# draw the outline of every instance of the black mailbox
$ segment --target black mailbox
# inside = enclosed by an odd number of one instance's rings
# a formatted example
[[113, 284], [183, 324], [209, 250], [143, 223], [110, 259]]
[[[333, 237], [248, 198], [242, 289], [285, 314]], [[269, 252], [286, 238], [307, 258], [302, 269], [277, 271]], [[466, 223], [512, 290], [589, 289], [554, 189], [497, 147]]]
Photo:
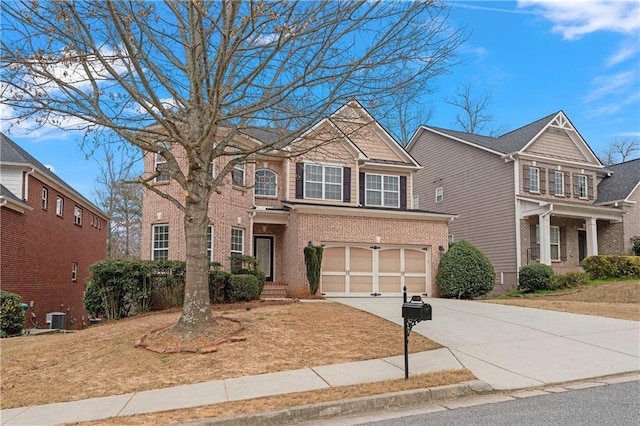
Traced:
[[425, 320], [432, 320], [432, 310], [431, 305], [424, 303], [416, 303], [408, 302], [402, 304], [402, 317], [406, 319], [410, 319], [422, 321]]

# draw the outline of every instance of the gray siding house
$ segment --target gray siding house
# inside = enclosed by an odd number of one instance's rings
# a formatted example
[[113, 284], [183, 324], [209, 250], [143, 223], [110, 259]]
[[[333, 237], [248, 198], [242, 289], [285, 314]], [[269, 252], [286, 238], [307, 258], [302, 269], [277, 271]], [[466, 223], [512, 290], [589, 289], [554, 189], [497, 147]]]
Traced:
[[449, 241], [466, 240], [475, 245], [488, 256], [496, 272], [496, 294], [517, 287], [517, 272], [522, 265], [539, 262], [550, 265], [557, 273], [580, 269], [580, 261], [586, 256], [607, 252], [611, 231], [622, 226], [625, 210], [620, 203], [606, 203], [597, 185], [613, 173], [605, 168], [563, 112], [559, 111], [499, 137], [489, 137], [422, 125], [412, 137], [406, 149], [424, 168], [418, 171], [414, 179], [414, 192], [420, 209], [437, 209], [460, 214], [449, 226]]

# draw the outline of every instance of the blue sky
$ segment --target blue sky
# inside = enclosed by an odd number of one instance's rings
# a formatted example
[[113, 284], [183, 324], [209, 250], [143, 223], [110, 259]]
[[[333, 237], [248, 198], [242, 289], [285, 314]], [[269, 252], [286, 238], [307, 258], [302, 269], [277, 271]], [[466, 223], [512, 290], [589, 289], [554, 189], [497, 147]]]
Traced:
[[[451, 24], [466, 27], [470, 37], [458, 52], [459, 64], [452, 68], [450, 73], [434, 81], [435, 91], [424, 97], [424, 104], [434, 112], [427, 125], [454, 129], [456, 110], [445, 102], [461, 83], [469, 82], [477, 94], [488, 93], [493, 97], [488, 111], [494, 116], [496, 126], [501, 126], [506, 130], [513, 130], [559, 110], [563, 110], [583, 137], [596, 153], [602, 152], [613, 139], [628, 137], [640, 137], [640, 1], [578, 2], [522, 1], [518, 2], [452, 1]], [[58, 175], [91, 200], [98, 169], [96, 159], [86, 157], [78, 145], [81, 135], [46, 128], [31, 133], [18, 127], [13, 129], [9, 136], [43, 163], [51, 166]], [[3, 119], [10, 113], [4, 109], [2, 113]], [[3, 120], [1, 129], [5, 131], [7, 123]]]

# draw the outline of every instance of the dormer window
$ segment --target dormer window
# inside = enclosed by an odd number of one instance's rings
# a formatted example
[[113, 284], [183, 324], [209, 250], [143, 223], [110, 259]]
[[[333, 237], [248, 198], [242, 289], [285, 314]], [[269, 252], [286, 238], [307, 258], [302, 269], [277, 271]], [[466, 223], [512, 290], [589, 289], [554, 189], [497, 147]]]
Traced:
[[255, 184], [254, 191], [255, 195], [260, 196], [264, 196], [275, 197], [277, 194], [277, 177], [276, 173], [270, 170], [266, 169], [260, 169], [255, 172]]

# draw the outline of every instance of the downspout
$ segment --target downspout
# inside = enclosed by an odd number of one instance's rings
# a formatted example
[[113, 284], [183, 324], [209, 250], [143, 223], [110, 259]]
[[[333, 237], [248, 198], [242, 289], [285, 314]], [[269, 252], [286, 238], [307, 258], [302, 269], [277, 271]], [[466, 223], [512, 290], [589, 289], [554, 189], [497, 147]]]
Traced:
[[35, 168], [32, 167], [30, 171], [26, 172], [24, 178], [24, 195], [23, 199], [26, 201], [28, 201], [28, 186], [29, 188], [28, 181], [29, 181], [28, 177], [35, 172]]
[[522, 255], [521, 232], [521, 217], [520, 206], [517, 197], [520, 193], [520, 189], [519, 168], [520, 170], [519, 161], [511, 155], [507, 158], [513, 162], [514, 166], [513, 170], [514, 174], [514, 202], [515, 224], [516, 261], [516, 283], [518, 279], [518, 274], [522, 264]]

